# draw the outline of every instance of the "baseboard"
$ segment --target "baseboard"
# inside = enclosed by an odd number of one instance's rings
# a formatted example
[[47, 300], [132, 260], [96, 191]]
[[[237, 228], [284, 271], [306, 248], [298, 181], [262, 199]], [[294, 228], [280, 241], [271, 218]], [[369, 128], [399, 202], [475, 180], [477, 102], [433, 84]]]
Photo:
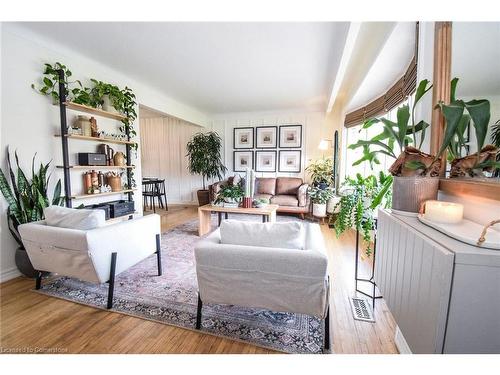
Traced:
[[21, 276], [21, 274], [17, 268], [18, 267], [12, 267], [12, 268], [5, 270], [1, 271], [0, 274], [0, 283], [10, 280], [17, 277]]
[[412, 354], [412, 352], [407, 343], [399, 327], [399, 326], [396, 327], [395, 340], [395, 344], [400, 354]]

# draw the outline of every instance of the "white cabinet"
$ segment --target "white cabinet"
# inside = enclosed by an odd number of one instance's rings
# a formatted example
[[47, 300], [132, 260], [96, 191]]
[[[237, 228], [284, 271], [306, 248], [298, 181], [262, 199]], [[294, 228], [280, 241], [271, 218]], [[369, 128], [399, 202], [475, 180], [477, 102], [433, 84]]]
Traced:
[[390, 211], [380, 210], [378, 220], [377, 253], [375, 280], [408, 345], [413, 353], [500, 353], [500, 251], [480, 249], [454, 240], [419, 222], [417, 218], [394, 215]]

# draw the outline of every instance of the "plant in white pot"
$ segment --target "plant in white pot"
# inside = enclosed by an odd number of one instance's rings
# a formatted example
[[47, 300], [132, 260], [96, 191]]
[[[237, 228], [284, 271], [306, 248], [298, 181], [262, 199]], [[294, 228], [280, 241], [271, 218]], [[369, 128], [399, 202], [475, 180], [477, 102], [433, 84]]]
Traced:
[[239, 184], [228, 184], [223, 186], [222, 186], [214, 202], [215, 205], [221, 205], [221, 204], [225, 207], [238, 207], [244, 195], [243, 187]]
[[308, 193], [310, 198], [313, 205], [313, 216], [321, 218], [326, 217], [326, 212], [327, 202], [332, 198], [334, 194], [331, 188], [322, 189], [319, 187], [313, 186], [308, 189]]
[[397, 123], [385, 118], [373, 118], [364, 122], [362, 129], [367, 129], [380, 122], [383, 126], [382, 131], [370, 140], [361, 140], [354, 144], [347, 146], [351, 149], [362, 147], [363, 151], [363, 156], [352, 165], [354, 166], [367, 161], [371, 165], [380, 163], [377, 157], [379, 153], [396, 159], [388, 171], [394, 176], [393, 183], [392, 208], [398, 210], [412, 212], [418, 212], [422, 201], [436, 199], [438, 190], [439, 178], [441, 167], [441, 161], [439, 157], [442, 152], [435, 156], [425, 153], [420, 150], [424, 141], [427, 127], [430, 125], [423, 120], [415, 122], [415, 109], [417, 104], [432, 87], [427, 80], [423, 80], [418, 85], [411, 111], [409, 105], [403, 105], [397, 109]]
[[202, 175], [203, 182], [203, 188], [197, 191], [198, 200], [200, 206], [210, 203], [209, 192], [206, 188], [206, 180], [214, 178], [223, 179], [223, 175], [227, 170], [222, 161], [221, 151], [222, 145], [222, 140], [216, 132], [210, 132], [206, 133], [198, 133], [194, 135], [187, 145], [188, 168], [190, 173]]

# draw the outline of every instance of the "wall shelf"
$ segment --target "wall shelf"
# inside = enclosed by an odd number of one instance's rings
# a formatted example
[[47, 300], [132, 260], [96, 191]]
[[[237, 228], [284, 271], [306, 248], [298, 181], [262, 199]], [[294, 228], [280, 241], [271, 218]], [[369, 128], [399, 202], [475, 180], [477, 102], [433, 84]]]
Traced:
[[476, 196], [496, 200], [500, 200], [500, 182], [496, 179], [491, 178], [487, 179], [481, 179], [477, 178], [473, 179], [449, 178], [441, 178], [439, 185], [439, 189], [444, 192], [455, 195], [464, 196]]
[[114, 192], [108, 192], [96, 194], [85, 194], [73, 196], [69, 197], [72, 199], [84, 199], [97, 198], [102, 196], [115, 195], [135, 192], [138, 189], [127, 189], [123, 190]]
[[[97, 170], [126, 169], [134, 169], [136, 165], [126, 166], [92, 166], [74, 165], [70, 165], [66, 167], [66, 168], [76, 170], [87, 170], [92, 169]], [[65, 167], [61, 165], [60, 165], [56, 167], [59, 168], [65, 168]]]
[[126, 120], [128, 118], [122, 114], [105, 111], [101, 109], [91, 107], [84, 105], [66, 101], [64, 104], [66, 108], [77, 111], [91, 114], [112, 119], [120, 121]]
[[[133, 145], [136, 143], [132, 141], [125, 141], [109, 139], [96, 137], [92, 137], [80, 135], [72, 134], [65, 134], [64, 137], [70, 139], [76, 139], [81, 140], [92, 141], [102, 143], [109, 143], [118, 144]], [[61, 137], [61, 135], [56, 133], [55, 137]]]

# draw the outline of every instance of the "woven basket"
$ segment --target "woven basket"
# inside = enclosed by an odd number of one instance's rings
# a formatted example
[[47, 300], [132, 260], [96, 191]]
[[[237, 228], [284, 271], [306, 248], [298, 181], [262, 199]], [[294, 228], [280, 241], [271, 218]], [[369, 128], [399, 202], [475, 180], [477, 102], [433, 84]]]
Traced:
[[394, 177], [393, 185], [392, 204], [392, 208], [396, 210], [409, 212], [418, 213], [422, 202], [429, 200], [433, 200], [437, 199], [439, 183], [439, 177], [421, 177], [415, 176], [413, 177]]

